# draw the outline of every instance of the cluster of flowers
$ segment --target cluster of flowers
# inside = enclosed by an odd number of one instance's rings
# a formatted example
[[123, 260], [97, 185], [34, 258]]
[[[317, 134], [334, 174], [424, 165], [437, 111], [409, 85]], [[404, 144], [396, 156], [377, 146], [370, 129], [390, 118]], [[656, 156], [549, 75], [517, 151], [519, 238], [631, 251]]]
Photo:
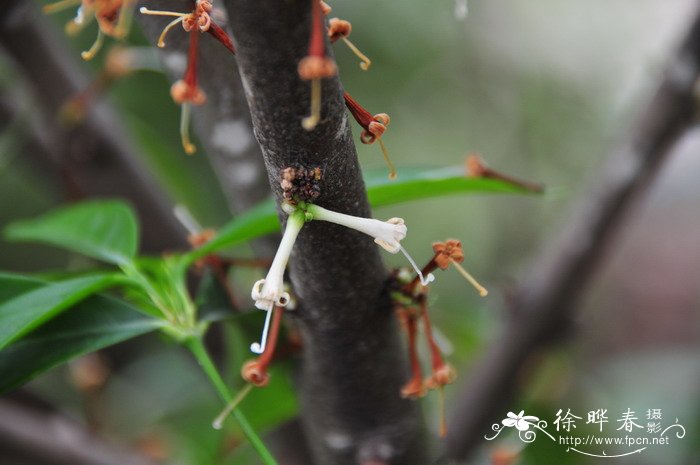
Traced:
[[[156, 16], [167, 16], [176, 18], [163, 29], [157, 43], [158, 47], [165, 47], [165, 37], [170, 30], [179, 25], [190, 34], [187, 66], [183, 78], [172, 85], [171, 94], [174, 101], [181, 106], [180, 132], [183, 149], [188, 154], [193, 154], [197, 149], [188, 136], [192, 105], [201, 105], [206, 102], [206, 95], [198, 84], [197, 69], [199, 37], [201, 33], [208, 33], [221, 43], [234, 55], [235, 50], [232, 40], [223, 28], [212, 19], [213, 0], [193, 0], [191, 12], [159, 11], [141, 7], [139, 13]], [[301, 124], [306, 130], [313, 130], [321, 120], [321, 79], [336, 76], [338, 71], [335, 62], [326, 55], [325, 45], [326, 37], [332, 43], [342, 40], [360, 59], [360, 68], [368, 70], [372, 61], [358, 49], [348, 38], [352, 30], [351, 22], [337, 18], [330, 18], [326, 29], [324, 18], [332, 10], [323, 0], [311, 0], [311, 23], [308, 53], [299, 63], [298, 72], [300, 79], [311, 82], [311, 107], [309, 116], [303, 118]], [[98, 35], [91, 48], [81, 54], [86, 61], [92, 59], [102, 47], [105, 35], [120, 40], [127, 35], [132, 17], [135, 0], [61, 0], [45, 7], [45, 11], [51, 13], [78, 6], [77, 14], [66, 26], [67, 32], [72, 35], [80, 31], [94, 19], [98, 24]], [[344, 96], [346, 107], [363, 130], [360, 137], [361, 143], [368, 144], [378, 142], [389, 169], [390, 179], [396, 178], [396, 170], [381, 139], [389, 123], [389, 116], [384, 113], [372, 115], [345, 91]]]
[[[376, 243], [390, 253], [402, 252], [414, 268], [415, 278], [407, 271], [395, 271], [392, 298], [396, 314], [407, 334], [409, 356], [413, 376], [401, 390], [401, 396], [414, 399], [424, 396], [428, 390], [437, 389], [441, 394], [444, 386], [453, 382], [456, 376], [455, 370], [443, 360], [442, 354], [434, 339], [427, 306], [427, 286], [434, 278], [432, 272], [438, 268], [445, 270], [452, 264], [484, 297], [487, 293], [460, 264], [464, 259], [461, 244], [457, 239], [433, 244], [434, 256], [421, 270], [400, 244], [407, 234], [407, 228], [402, 218], [391, 218], [386, 221], [352, 216], [326, 209], [314, 203], [320, 194], [321, 170], [317, 167], [293, 166], [282, 171], [280, 185], [283, 191], [283, 209], [288, 215], [283, 237], [265, 278], [254, 283], [251, 294], [256, 307], [267, 313], [260, 341], [251, 345], [251, 350], [261, 356], [247, 362], [242, 369], [243, 376], [251, 385], [264, 386], [270, 381], [267, 369], [272, 359], [283, 311], [296, 305], [284, 282], [284, 274], [295, 242], [304, 224], [310, 221], [327, 221], [357, 230], [372, 237]], [[179, 25], [189, 34], [187, 65], [183, 78], [171, 85], [171, 96], [181, 107], [180, 131], [183, 149], [190, 155], [197, 150], [189, 138], [189, 125], [191, 106], [204, 104], [207, 96], [198, 84], [197, 71], [199, 41], [201, 33], [208, 33], [235, 55], [235, 48], [227, 32], [212, 19], [213, 0], [192, 0], [192, 10], [187, 12], [159, 11], [142, 7], [139, 11], [146, 15], [173, 17], [160, 34], [157, 45], [164, 48], [166, 35]], [[372, 63], [348, 38], [352, 29], [350, 22], [337, 18], [325, 19], [332, 9], [323, 0], [311, 0], [311, 22], [308, 52], [299, 62], [297, 71], [301, 80], [311, 82], [310, 114], [301, 120], [302, 127], [311, 132], [321, 121], [321, 80], [337, 76], [337, 65], [326, 53], [326, 40], [332, 43], [342, 40], [360, 59], [360, 67], [367, 71]], [[100, 49], [106, 35], [121, 40], [128, 32], [135, 0], [61, 0], [44, 8], [49, 13], [78, 5], [77, 15], [65, 26], [68, 33], [75, 34], [93, 19], [98, 23], [99, 29], [95, 43], [81, 55], [86, 60], [92, 59]], [[386, 113], [372, 115], [345, 91], [344, 100], [347, 109], [362, 128], [360, 139], [365, 145], [378, 142], [388, 167], [390, 179], [396, 178], [396, 171], [381, 139], [391, 120]], [[423, 379], [416, 343], [418, 326], [422, 321], [431, 357], [431, 375]], [[468, 166], [470, 174], [481, 176], [500, 176], [485, 166], [478, 157], [469, 157]], [[226, 264], [212, 257], [207, 264], [215, 270], [218, 278], [225, 282]], [[209, 239], [211, 233], [198, 238], [194, 246]], [[444, 420], [440, 428], [444, 434]]]
[[[188, 154], [193, 154], [196, 150], [189, 137], [189, 124], [192, 105], [200, 105], [206, 102], [206, 95], [198, 84], [197, 69], [199, 39], [202, 33], [208, 33], [235, 55], [235, 49], [232, 41], [224, 29], [211, 18], [213, 7], [212, 0], [193, 0], [191, 12], [157, 11], [142, 7], [139, 12], [147, 15], [175, 17], [164, 29], [158, 40], [158, 47], [164, 47], [166, 34], [179, 24], [189, 35], [189, 41], [187, 65], [183, 78], [175, 82], [171, 87], [171, 95], [174, 101], [181, 106], [181, 115], [180, 132], [183, 149]], [[48, 13], [56, 12], [71, 7], [78, 6], [77, 15], [66, 25], [66, 31], [71, 35], [77, 33], [94, 19], [98, 24], [98, 35], [90, 49], [82, 53], [83, 60], [91, 60], [102, 47], [105, 35], [121, 40], [128, 34], [133, 12], [135, 0], [62, 0], [43, 8]]]

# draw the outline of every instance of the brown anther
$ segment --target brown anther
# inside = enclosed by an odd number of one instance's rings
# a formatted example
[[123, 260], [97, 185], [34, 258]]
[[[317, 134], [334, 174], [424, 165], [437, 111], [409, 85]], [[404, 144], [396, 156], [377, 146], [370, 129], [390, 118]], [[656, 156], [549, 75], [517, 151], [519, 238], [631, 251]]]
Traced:
[[424, 383], [426, 388], [431, 390], [439, 388], [452, 383], [456, 380], [457, 374], [455, 369], [449, 364], [446, 363], [433, 371], [432, 375], [427, 378]]
[[438, 267], [443, 270], [447, 269], [451, 263], [455, 262], [460, 263], [464, 260], [464, 254], [462, 248], [461, 241], [454, 239], [449, 239], [444, 242], [437, 242], [433, 243], [432, 247], [435, 254], [434, 260]]
[[261, 366], [259, 359], [251, 359], [244, 363], [241, 372], [243, 379], [257, 387], [265, 387], [269, 382], [270, 376], [266, 369], [266, 366]]
[[322, 0], [320, 1], [321, 9], [323, 15], [328, 15], [332, 10], [332, 9], [327, 3]]
[[328, 34], [330, 42], [335, 42], [343, 37], [347, 37], [351, 34], [352, 28], [351, 22], [337, 18], [331, 18], [329, 21]]
[[312, 80], [332, 77], [337, 74], [337, 67], [335, 62], [331, 59], [327, 57], [311, 56], [306, 56], [298, 63], [298, 74], [302, 80]]
[[193, 87], [189, 85], [183, 80], [177, 80], [171, 87], [170, 91], [172, 99], [178, 104], [189, 102], [195, 105], [200, 105], [206, 102], [206, 95], [198, 85]]

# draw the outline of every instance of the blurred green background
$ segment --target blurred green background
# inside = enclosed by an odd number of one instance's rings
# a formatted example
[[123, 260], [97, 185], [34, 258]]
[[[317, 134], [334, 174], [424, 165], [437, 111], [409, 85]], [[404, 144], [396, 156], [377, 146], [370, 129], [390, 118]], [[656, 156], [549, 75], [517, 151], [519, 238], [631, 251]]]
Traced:
[[[567, 210], [596, 172], [609, 149], [627, 130], [655, 87], [667, 58], [683, 34], [695, 3], [689, 0], [583, 1], [471, 0], [465, 19], [456, 14], [454, 0], [396, 2], [359, 0], [331, 2], [334, 15], [353, 22], [352, 41], [374, 60], [370, 72], [360, 71], [355, 57], [340, 43], [334, 46], [343, 84], [371, 113], [388, 112], [392, 121], [384, 140], [398, 166], [439, 166], [461, 164], [468, 153], [479, 152], [491, 167], [548, 185], [544, 196], [466, 195], [417, 202], [376, 210], [376, 217], [404, 217], [410, 232], [404, 245], [420, 263], [430, 258], [430, 242], [453, 237], [463, 240], [467, 267], [492, 293], [483, 300], [454, 273], [440, 271], [430, 295], [434, 323], [451, 349], [449, 359], [459, 370], [461, 382], [469, 377], [469, 367], [499, 331], [508, 294], [533, 258], [562, 226]], [[577, 329], [567, 343], [543, 354], [544, 362], [511, 410], [534, 414], [551, 422], [558, 409], [572, 409], [579, 417], [596, 408], [608, 408], [611, 427], [627, 407], [636, 411], [642, 423], [647, 409], [663, 408], [665, 425], [677, 418], [688, 430], [687, 436], [630, 458], [605, 460], [622, 464], [698, 464], [700, 397], [699, 319], [700, 283], [699, 199], [700, 135], [688, 133], [644, 203], [636, 208], [606, 258], [601, 271], [578, 314]], [[249, 463], [255, 460], [247, 446], [235, 448], [237, 429], [217, 434], [207, 427], [219, 409], [217, 399], [202, 382], [187, 356], [154, 336], [139, 341], [142, 354], [113, 376], [100, 396], [98, 411], [100, 429], [108, 436], [143, 445], [155, 440], [180, 464]], [[203, 152], [189, 158], [180, 151], [178, 132], [179, 109], [170, 99], [167, 78], [156, 72], [141, 72], [119, 81], [107, 95], [142, 151], [144, 161], [173, 202], [182, 203], [206, 226], [218, 227], [230, 218], [214, 173]], [[2, 128], [0, 141], [0, 225], [47, 210], [61, 201], [62, 195], [51, 188], [16, 149], [22, 145], [23, 123], [21, 118]], [[287, 365], [279, 367], [269, 387], [251, 394], [243, 408], [263, 431], [293, 416], [297, 407]], [[22, 271], [85, 267], [84, 260], [48, 249], [0, 242], [0, 269]], [[81, 418], [90, 408], [61, 368], [32, 383], [29, 388]], [[603, 460], [568, 453], [540, 438], [524, 449], [518, 463], [595, 464]], [[246, 324], [256, 327], [258, 320], [245, 317], [253, 323], [227, 324], [223, 330], [230, 341], [229, 378], [236, 383], [237, 368], [246, 357]], [[26, 112], [31, 112], [33, 96], [3, 52], [0, 56], [0, 93], [20, 95]], [[363, 169], [383, 168], [378, 147], [357, 144]], [[520, 441], [485, 442], [474, 463], [487, 463], [494, 448], [520, 450]], [[437, 399], [431, 395], [421, 401], [432, 434], [437, 431]], [[238, 295], [246, 295], [256, 272], [233, 274]], [[93, 41], [93, 27], [70, 41], [77, 53]], [[406, 265], [399, 257], [384, 255], [388, 266]], [[53, 17], [57, 29], [70, 17], [70, 13]], [[446, 389], [448, 407], [457, 388]], [[146, 43], [135, 31], [133, 43]], [[99, 59], [90, 65], [94, 73], [100, 66]], [[582, 423], [577, 433], [591, 432]]]

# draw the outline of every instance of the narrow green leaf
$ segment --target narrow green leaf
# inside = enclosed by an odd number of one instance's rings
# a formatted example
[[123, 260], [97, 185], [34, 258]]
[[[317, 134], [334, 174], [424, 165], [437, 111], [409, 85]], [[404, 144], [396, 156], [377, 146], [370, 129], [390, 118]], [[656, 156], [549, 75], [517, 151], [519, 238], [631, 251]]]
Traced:
[[[9, 299], [0, 303], [0, 349], [36, 328], [87, 297], [105, 288], [120, 282], [119, 278], [114, 275], [106, 275], [102, 274], [77, 278], [51, 283], [16, 294]], [[29, 284], [12, 277], [7, 286], [16, 289], [22, 286], [30, 286]], [[0, 281], [0, 287], [4, 287], [6, 282]]]
[[47, 370], [78, 356], [98, 350], [160, 328], [164, 323], [139, 313], [137, 309], [119, 300], [103, 296], [93, 296], [59, 316], [21, 340], [0, 351], [0, 393], [18, 386]]
[[0, 272], [0, 304], [12, 299], [21, 294], [36, 288], [44, 286], [46, 284], [39, 280], [21, 275], [3, 272]]
[[221, 229], [214, 239], [191, 252], [188, 257], [188, 261], [194, 260], [218, 250], [236, 245], [264, 235], [279, 231], [280, 227], [275, 209], [275, 205], [273, 199], [269, 199], [260, 203], [242, 215], [235, 218]]
[[136, 255], [138, 240], [138, 228], [135, 216], [131, 208], [123, 202], [101, 200], [80, 203], [55, 210], [37, 218], [15, 222], [6, 228], [5, 235], [7, 239], [17, 241], [34, 241], [48, 244], [71, 250], [97, 259], [116, 264], [125, 264]]
[[398, 178], [394, 181], [387, 179], [386, 174], [381, 175], [373, 174], [365, 178], [369, 200], [373, 208], [396, 204], [405, 202], [455, 194], [472, 193], [532, 193], [515, 185], [501, 180], [485, 178], [465, 177], [463, 166], [456, 166], [433, 169], [420, 169], [399, 170]]

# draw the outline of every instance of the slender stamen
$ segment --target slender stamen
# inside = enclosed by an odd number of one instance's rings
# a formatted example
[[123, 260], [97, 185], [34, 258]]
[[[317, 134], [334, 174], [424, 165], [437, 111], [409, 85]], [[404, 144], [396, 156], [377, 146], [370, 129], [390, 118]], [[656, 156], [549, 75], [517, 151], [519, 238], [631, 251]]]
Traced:
[[389, 170], [388, 178], [393, 180], [397, 178], [397, 173], [395, 167], [390, 159], [388, 152], [381, 138], [377, 139], [384, 158]]
[[196, 146], [191, 142], [189, 134], [189, 127], [191, 108], [191, 104], [188, 102], [183, 102], [181, 105], [181, 110], [180, 133], [182, 145], [184, 150], [188, 155], [193, 155], [196, 151]]
[[308, 131], [313, 130], [320, 121], [321, 109], [321, 79], [311, 79], [311, 94], [310, 115], [302, 119], [302, 127]]
[[133, 17], [133, 8], [132, 4], [134, 0], [123, 0], [122, 5], [119, 11], [119, 17], [116, 25], [114, 29], [113, 37], [120, 39], [124, 38], [128, 33], [130, 29]]
[[190, 13], [186, 13], [167, 11], [155, 10], [151, 10], [146, 7], [141, 7], [138, 11], [142, 14], [158, 16], [165, 16], [184, 17], [190, 15]]
[[431, 273], [426, 276], [425, 277], [416, 263], [413, 259], [403, 247], [404, 246], [400, 246], [400, 249], [418, 275], [420, 282], [423, 286], [427, 285], [431, 282], [435, 280], [435, 276]]
[[81, 0], [61, 0], [55, 3], [43, 6], [42, 11], [45, 13], [50, 14], [62, 11], [69, 8], [80, 5]]
[[184, 17], [179, 17], [174, 20], [167, 25], [163, 30], [159, 36], [157, 44], [158, 47], [161, 48], [165, 47], [165, 37], [171, 29], [178, 25], [178, 24], [182, 24]]
[[247, 383], [238, 393], [226, 406], [218, 416], [214, 420], [212, 423], [212, 427], [217, 430], [219, 430], [223, 427], [223, 423], [226, 419], [244, 399], [248, 394], [251, 390], [253, 386], [251, 383]]
[[104, 35], [102, 31], [98, 30], [97, 38], [89, 50], [81, 52], [81, 56], [83, 60], [88, 61], [92, 59], [97, 53], [101, 48], [104, 42]]
[[365, 55], [347, 38], [343, 36], [342, 38], [344, 42], [350, 49], [361, 61], [359, 66], [362, 70], [367, 71], [371, 65], [371, 60]]
[[476, 289], [481, 297], [484, 297], [488, 295], [488, 290], [485, 288], [469, 273], [456, 261], [450, 257], [450, 260], [458, 271], [462, 274], [467, 281]]
[[250, 349], [253, 353], [260, 354], [264, 352], [266, 348], [268, 335], [269, 333], [271, 317], [273, 312], [273, 305], [271, 302], [270, 308], [265, 311], [267, 312], [263, 329], [261, 337], [261, 343], [255, 342], [250, 345]]

